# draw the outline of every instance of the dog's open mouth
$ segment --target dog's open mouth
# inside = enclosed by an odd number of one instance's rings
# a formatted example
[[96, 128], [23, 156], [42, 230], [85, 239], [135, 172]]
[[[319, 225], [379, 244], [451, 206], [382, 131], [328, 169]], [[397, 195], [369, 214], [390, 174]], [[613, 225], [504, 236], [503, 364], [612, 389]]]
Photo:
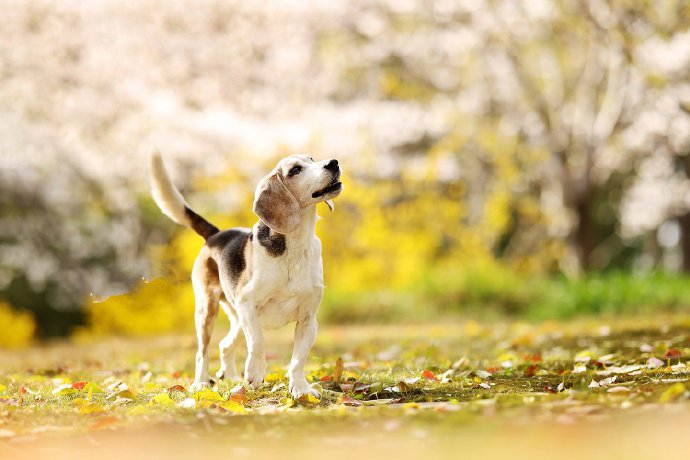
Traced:
[[337, 191], [342, 187], [342, 183], [338, 180], [336, 178], [336, 180], [324, 188], [320, 190], [316, 191], [312, 193], [312, 198], [317, 198], [331, 193]]

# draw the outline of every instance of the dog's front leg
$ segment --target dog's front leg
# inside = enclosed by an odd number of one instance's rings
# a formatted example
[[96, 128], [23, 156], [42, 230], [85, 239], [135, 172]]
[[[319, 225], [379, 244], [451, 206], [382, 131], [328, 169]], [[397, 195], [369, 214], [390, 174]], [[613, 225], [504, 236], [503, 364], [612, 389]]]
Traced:
[[258, 388], [263, 381], [266, 371], [266, 365], [263, 334], [254, 304], [250, 302], [240, 302], [238, 306], [238, 316], [242, 330], [246, 339], [248, 354], [245, 366], [245, 373], [244, 378], [253, 388]]
[[310, 351], [314, 343], [318, 327], [315, 314], [311, 314], [297, 321], [294, 337], [294, 345], [292, 358], [289, 370], [289, 390], [292, 396], [296, 399], [306, 394], [310, 394], [316, 397], [320, 398], [318, 391], [310, 386], [307, 381], [304, 374], [304, 367]]

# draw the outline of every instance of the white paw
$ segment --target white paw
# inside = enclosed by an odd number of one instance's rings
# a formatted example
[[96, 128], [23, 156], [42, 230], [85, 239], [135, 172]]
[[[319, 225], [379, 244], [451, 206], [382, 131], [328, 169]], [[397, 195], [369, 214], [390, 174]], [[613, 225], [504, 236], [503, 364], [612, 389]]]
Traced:
[[301, 396], [309, 394], [321, 400], [321, 394], [315, 389], [310, 386], [306, 380], [307, 379], [302, 378], [302, 379], [290, 380], [289, 390], [291, 395], [294, 399], [299, 399]]
[[190, 393], [194, 393], [199, 391], [204, 388], [208, 388], [211, 386], [210, 382], [196, 382], [196, 381], [190, 385], [189, 390]]
[[245, 379], [249, 385], [256, 389], [260, 387], [264, 379], [266, 372], [266, 361], [262, 358], [259, 359], [255, 358], [249, 358], [246, 363], [245, 372]]

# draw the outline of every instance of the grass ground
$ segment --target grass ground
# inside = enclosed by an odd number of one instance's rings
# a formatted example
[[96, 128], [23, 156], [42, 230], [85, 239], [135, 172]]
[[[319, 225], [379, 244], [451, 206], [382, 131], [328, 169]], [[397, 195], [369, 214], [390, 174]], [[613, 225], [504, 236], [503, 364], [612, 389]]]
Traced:
[[194, 350], [193, 337], [175, 337], [58, 343], [0, 354], [0, 458], [186, 458], [215, 453], [242, 457], [311, 456], [342, 458], [363, 455], [454, 457], [461, 451], [473, 456], [551, 458], [557, 448], [560, 457], [662, 456], [688, 451], [685, 428], [690, 420], [690, 335], [690, 317], [676, 315], [660, 317], [611, 318], [570, 322], [480, 324], [473, 322], [428, 326], [322, 327], [310, 361], [308, 378], [322, 389], [322, 400], [292, 401], [286, 394], [284, 374], [289, 359], [291, 335], [287, 329], [268, 334], [269, 376], [260, 390], [247, 390], [237, 382], [220, 382], [212, 389], [189, 394]]

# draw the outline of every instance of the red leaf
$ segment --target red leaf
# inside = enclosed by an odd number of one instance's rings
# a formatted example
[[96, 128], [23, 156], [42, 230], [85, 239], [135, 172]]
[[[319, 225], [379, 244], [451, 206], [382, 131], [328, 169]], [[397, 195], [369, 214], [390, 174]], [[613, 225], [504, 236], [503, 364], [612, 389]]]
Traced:
[[421, 376], [427, 380], [432, 381], [436, 381], [438, 380], [434, 373], [432, 371], [428, 370], [424, 370], [421, 375]]
[[671, 348], [667, 350], [663, 356], [664, 359], [679, 359], [681, 356], [681, 351], [675, 348]]
[[172, 378], [176, 379], [180, 378], [181, 374], [179, 371], [175, 371], [171, 374]]
[[545, 391], [549, 393], [558, 393], [558, 390], [550, 385], [546, 385], [544, 388]]
[[354, 384], [348, 383], [341, 383], [339, 386], [343, 392], [349, 392], [353, 390], [354, 386]]
[[239, 389], [238, 387], [235, 391], [231, 390], [231, 395], [234, 396], [246, 396], [247, 388], [243, 385], [239, 385]]
[[325, 382], [329, 382], [333, 380], [333, 377], [329, 375], [324, 375], [320, 380], [320, 381]]
[[26, 387], [22, 386], [21, 386], [19, 390], [19, 393], [22, 394], [29, 394], [30, 392]]
[[487, 368], [486, 371], [492, 374], [497, 373], [500, 369], [500, 368], [496, 366], [492, 366]]
[[344, 405], [357, 407], [362, 405], [361, 401], [355, 399], [346, 395], [342, 397], [342, 402]]
[[539, 366], [534, 364], [529, 366], [528, 366], [524, 373], [525, 376], [530, 377], [534, 376], [539, 369]]
[[234, 394], [229, 397], [228, 400], [237, 402], [238, 403], [244, 406], [248, 405], [248, 400], [246, 396], [243, 394], [237, 393], [239, 394]]
[[81, 390], [84, 388], [87, 383], [86, 381], [79, 381], [73, 383], [72, 386], [73, 389]]
[[185, 392], [186, 390], [183, 386], [178, 384], [179, 385], [175, 385], [168, 388], [167, 389], [168, 392], [172, 392], [176, 391]]
[[530, 354], [529, 353], [524, 356], [524, 360], [527, 362], [531, 362], [535, 363], [542, 362], [542, 358], [540, 353]]

